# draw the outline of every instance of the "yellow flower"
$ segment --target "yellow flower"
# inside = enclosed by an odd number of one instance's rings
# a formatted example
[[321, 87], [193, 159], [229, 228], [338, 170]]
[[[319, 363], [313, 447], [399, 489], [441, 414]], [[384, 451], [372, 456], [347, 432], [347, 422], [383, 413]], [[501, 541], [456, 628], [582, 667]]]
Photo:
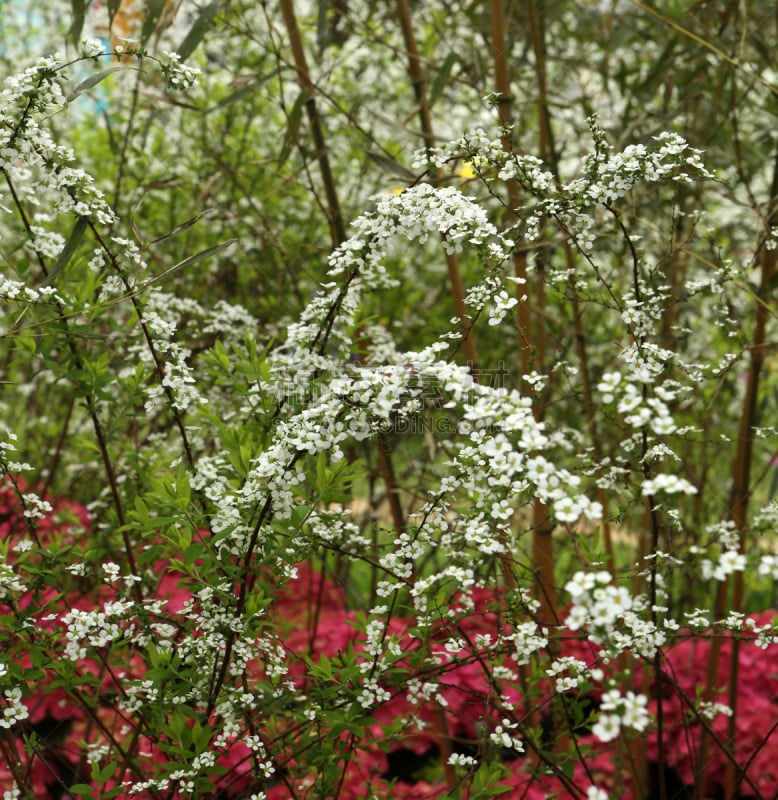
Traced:
[[470, 180], [474, 179], [477, 175], [473, 167], [472, 163], [467, 162], [455, 168], [454, 174], [464, 180]]

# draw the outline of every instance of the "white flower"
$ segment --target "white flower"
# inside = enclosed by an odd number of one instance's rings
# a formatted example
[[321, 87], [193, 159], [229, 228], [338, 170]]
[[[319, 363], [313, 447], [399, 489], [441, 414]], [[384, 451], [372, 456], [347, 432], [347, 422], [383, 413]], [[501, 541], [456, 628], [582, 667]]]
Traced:
[[489, 325], [492, 326], [499, 324], [509, 310], [518, 304], [518, 299], [509, 295], [504, 289], [493, 297], [494, 306], [490, 310]]
[[162, 66], [162, 70], [167, 79], [167, 84], [169, 89], [179, 91], [184, 91], [194, 86], [201, 71], [197, 68], [182, 63], [179, 55], [174, 52], [165, 51], [164, 55], [168, 59], [168, 63]]
[[636, 695], [633, 691], [628, 691], [622, 702], [623, 706], [622, 715], [622, 724], [637, 731], [643, 731], [647, 727], [649, 720], [649, 715], [647, 709], [647, 697], [644, 695]]
[[580, 629], [588, 623], [589, 619], [589, 614], [587, 610], [584, 606], [574, 605], [571, 609], [565, 621], [565, 624], [572, 632]]
[[104, 47], [102, 43], [99, 39], [92, 39], [82, 38], [79, 44], [81, 55], [86, 58], [92, 58], [104, 54]]
[[698, 489], [688, 481], [675, 475], [667, 474], [659, 474], [652, 480], [644, 480], [642, 484], [641, 491], [644, 496], [654, 495], [661, 491], [672, 493], [697, 494]]
[[603, 742], [608, 742], [613, 740], [618, 737], [620, 730], [621, 720], [619, 716], [615, 714], [601, 714], [597, 722], [592, 729], [592, 733]]
[[581, 571], [577, 571], [573, 577], [565, 586], [565, 590], [574, 598], [579, 596], [592, 589], [595, 585], [596, 579], [592, 573], [588, 573]]
[[581, 514], [581, 509], [576, 501], [569, 497], [562, 497], [554, 502], [554, 516], [561, 522], [575, 523], [580, 518]]
[[719, 713], [730, 718], [733, 714], [733, 711], [729, 706], [716, 702], [701, 701], [698, 708], [700, 714], [701, 714], [709, 720], [713, 720]]
[[746, 560], [745, 556], [736, 550], [728, 549], [720, 556], [718, 565], [712, 573], [712, 575], [716, 580], [723, 581], [729, 575], [737, 571], [741, 571], [745, 570], [746, 564]]
[[456, 753], [454, 753], [449, 756], [448, 763], [449, 765], [456, 766], [471, 767], [476, 765], [476, 760], [474, 757]]
[[614, 711], [618, 709], [622, 701], [621, 692], [617, 689], [612, 689], [604, 694], [600, 706], [601, 710], [608, 711]]
[[22, 693], [20, 688], [16, 687], [4, 691], [4, 695], [5, 701], [0, 718], [0, 728], [10, 729], [18, 722], [22, 721], [28, 718], [29, 714], [28, 710], [22, 700]]
[[772, 555], [762, 555], [758, 569], [758, 574], [769, 576], [778, 581], [778, 556]]
[[668, 416], [660, 416], [656, 417], [651, 420], [651, 427], [654, 432], [659, 435], [666, 435], [671, 433], [677, 429], [672, 417]]

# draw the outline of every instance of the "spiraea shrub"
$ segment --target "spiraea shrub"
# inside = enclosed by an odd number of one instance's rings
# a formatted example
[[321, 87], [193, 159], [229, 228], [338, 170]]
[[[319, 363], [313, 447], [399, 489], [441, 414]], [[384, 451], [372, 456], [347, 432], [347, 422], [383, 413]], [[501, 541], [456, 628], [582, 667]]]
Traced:
[[[121, 70], [102, 63], [103, 45], [84, 39], [80, 58], [46, 58], [6, 80], [0, 101], [3, 409], [0, 467], [0, 788], [4, 798], [443, 798], [774, 797], [778, 658], [774, 584], [778, 569], [770, 538], [778, 516], [770, 487], [776, 433], [757, 412], [774, 390], [774, 374], [762, 366], [773, 326], [774, 210], [752, 225], [756, 244], [746, 258], [727, 255], [703, 210], [685, 211], [687, 199], [721, 183], [701, 152], [671, 130], [617, 148], [596, 117], [590, 117], [582, 154], [563, 166], [522, 152], [513, 127], [482, 126], [408, 156], [404, 184], [369, 198], [330, 253], [293, 277], [298, 298], [255, 296], [244, 287], [262, 248], [247, 248], [245, 232], [193, 250], [180, 249], [200, 220], [171, 218], [168, 233], [148, 238], [138, 223], [156, 178], [131, 203], [77, 142], [92, 139], [76, 102], [106, 82], [144, 81], [176, 109], [199, 103], [197, 71], [176, 53], [124, 47]], [[145, 159], [165, 142], [127, 123], [121, 163]], [[233, 206], [224, 197], [207, 211], [228, 229]], [[198, 195], [205, 204], [238, 177], [230, 173]], [[463, 282], [461, 304], [447, 295], [457, 264]], [[143, 225], [165, 227], [163, 208], [149, 210]]]

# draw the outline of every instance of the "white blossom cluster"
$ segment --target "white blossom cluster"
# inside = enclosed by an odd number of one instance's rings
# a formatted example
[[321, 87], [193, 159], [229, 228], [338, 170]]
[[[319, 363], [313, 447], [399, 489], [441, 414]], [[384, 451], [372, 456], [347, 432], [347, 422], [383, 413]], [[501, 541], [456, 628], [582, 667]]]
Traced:
[[[506, 150], [502, 140], [489, 137], [482, 127], [471, 131], [459, 139], [435, 148], [431, 151], [432, 163], [439, 168], [463, 158], [488, 183], [517, 180], [529, 196], [537, 199], [537, 206], [524, 218], [524, 235], [530, 242], [538, 238], [542, 219], [546, 216], [554, 216], [564, 223], [576, 245], [584, 252], [593, 250], [596, 218], [585, 210], [598, 205], [610, 205], [620, 199], [639, 182], [655, 182], [671, 180], [686, 182], [713, 177], [701, 161], [701, 152], [690, 147], [682, 137], [672, 132], [664, 132], [654, 137], [654, 145], [628, 145], [622, 152], [614, 153], [596, 119], [592, 117], [589, 121], [595, 144], [595, 150], [584, 158], [580, 177], [561, 185], [537, 157]], [[428, 150], [416, 152], [412, 165], [416, 168], [425, 167], [430, 158]], [[633, 305], [633, 312], [643, 313], [644, 309]]]
[[165, 60], [161, 65], [161, 69], [167, 80], [168, 88], [174, 91], [184, 91], [193, 87], [196, 83], [201, 71], [197, 68], [183, 63], [178, 53], [167, 51], [163, 53]]
[[619, 735], [622, 727], [640, 732], [646, 729], [650, 721], [647, 705], [648, 701], [647, 696], [628, 691], [624, 696], [617, 688], [605, 692], [600, 705], [600, 714], [592, 729], [595, 736], [603, 742], [611, 741]]
[[452, 753], [448, 759], [448, 764], [454, 766], [459, 766], [467, 768], [471, 768], [477, 765], [477, 760], [475, 757], [466, 755], [461, 753]]
[[19, 197], [29, 201], [33, 207], [40, 207], [44, 198], [51, 200], [45, 204], [46, 212], [36, 214], [37, 238], [44, 236], [42, 224], [64, 214], [85, 217], [98, 224], [107, 225], [115, 221], [115, 215], [90, 176], [84, 170], [71, 166], [75, 158], [72, 149], [56, 142], [47, 128], [40, 124], [42, 120], [64, 106], [65, 98], [57, 76], [63, 65], [56, 57], [39, 59], [36, 65], [6, 80], [0, 95], [0, 164]]
[[44, 286], [37, 288], [33, 288], [20, 281], [13, 280], [4, 275], [0, 275], [0, 297], [7, 300], [21, 301], [32, 304], [43, 303], [50, 303], [54, 301], [64, 302], [53, 286]]
[[[488, 269], [498, 269], [506, 259], [507, 249], [488, 219], [487, 210], [452, 187], [435, 188], [427, 184], [421, 184], [405, 191], [400, 195], [380, 198], [373, 212], [360, 217], [352, 223], [353, 234], [329, 259], [330, 275], [338, 277], [347, 276], [345, 289], [335, 282], [322, 285], [323, 292], [309, 303], [298, 322], [289, 327], [286, 345], [286, 359], [276, 360], [276, 367], [298, 377], [304, 391], [309, 378], [332, 364], [319, 351], [323, 321], [335, 317], [328, 331], [330, 348], [341, 346], [346, 351], [336, 356], [346, 360], [351, 341], [345, 328], [356, 311], [363, 293], [397, 285], [398, 278], [390, 274], [383, 262], [387, 254], [395, 251], [400, 241], [423, 243], [431, 236], [442, 236], [447, 250], [459, 253], [466, 243], [480, 250]], [[501, 289], [501, 285], [487, 278], [484, 283], [489, 297]]]
[[[459, 159], [463, 159], [473, 167], [477, 174], [491, 164], [500, 164], [501, 168], [496, 178], [500, 181], [518, 178], [536, 194], [543, 195], [552, 190], [556, 180], [551, 172], [543, 168], [543, 162], [535, 156], [513, 153], [507, 154], [502, 140], [489, 136], [483, 128], [475, 128], [459, 138], [432, 149], [431, 153], [433, 165], [440, 168]], [[429, 160], [428, 150], [419, 150], [414, 155], [411, 164], [414, 169], [425, 168]]]
[[729, 717], [733, 715], [733, 712], [731, 708], [725, 704], [711, 701], [701, 701], [698, 705], [697, 711], [708, 720], [712, 720], [720, 714]]
[[524, 753], [524, 746], [522, 740], [513, 733], [519, 724], [508, 719], [502, 719], [501, 724], [498, 724], [490, 734], [490, 742], [497, 747], [508, 750], [512, 750], [518, 753]]
[[42, 519], [48, 514], [52, 512], [53, 508], [50, 502], [34, 493], [28, 492], [22, 495], [22, 499], [24, 504], [24, 516], [28, 519], [34, 520], [37, 519]]
[[129, 601], [113, 601], [105, 604], [104, 608], [89, 611], [73, 608], [62, 617], [62, 623], [66, 628], [64, 653], [65, 657], [76, 662], [87, 657], [88, 648], [104, 648], [121, 639], [132, 634], [136, 624], [128, 619], [133, 603]]
[[79, 49], [81, 56], [85, 58], [98, 59], [104, 52], [105, 48], [100, 39], [91, 39], [84, 37], [79, 41]]
[[652, 658], [656, 652], [667, 640], [666, 632], [658, 629], [654, 622], [645, 618], [640, 612], [645, 604], [643, 598], [633, 598], [625, 587], [613, 585], [610, 573], [604, 570], [596, 573], [578, 571], [566, 585], [565, 590], [571, 595], [572, 605], [564, 624], [571, 630], [587, 629], [589, 637], [592, 641], [603, 646], [605, 654], [612, 656], [626, 650], [631, 650], [647, 658]]
[[517, 503], [533, 494], [551, 506], [557, 519], [563, 522], [576, 522], [582, 515], [597, 521], [603, 513], [599, 502], [590, 500], [586, 494], [576, 491], [582, 482], [580, 477], [557, 465], [544, 455], [531, 455], [535, 452], [549, 452], [551, 441], [542, 424], [533, 418], [531, 399], [514, 390], [477, 386], [472, 389], [473, 399], [463, 410], [460, 430], [467, 435], [451, 463], [453, 474], [467, 474], [467, 478], [448, 479], [443, 486], [447, 491], [468, 491], [478, 502], [478, 506], [487, 508], [493, 521], [503, 522], [511, 517]]
[[[597, 124], [596, 119], [591, 119], [590, 123], [596, 142], [595, 152], [584, 159], [583, 171], [585, 176], [567, 187], [572, 194], [581, 191], [584, 198], [593, 203], [611, 204], [623, 196], [639, 181], [657, 182], [670, 177], [690, 183], [694, 178], [713, 178], [712, 174], [705, 168], [701, 160], [701, 151], [692, 149], [681, 136], [673, 132], [664, 132], [654, 137], [656, 144], [652, 149], [643, 144], [629, 145], [622, 151], [614, 154]], [[692, 175], [682, 170], [683, 166], [689, 169]]]
[[770, 554], [762, 554], [758, 568], [758, 574], [771, 577], [773, 581], [778, 581], [778, 555]]
[[13, 594], [18, 595], [24, 593], [28, 588], [10, 564], [6, 563], [4, 558], [0, 563], [0, 600], [6, 599]]
[[[190, 362], [191, 352], [174, 340], [180, 313], [169, 294], [150, 289], [147, 297], [142, 319], [150, 341], [141, 339], [132, 346], [132, 350], [139, 360], [156, 370], [161, 366], [163, 374], [159, 381], [147, 389], [145, 408], [150, 415], [169, 402], [173, 408], [182, 412], [205, 401], [197, 389], [194, 370]], [[130, 255], [134, 252], [130, 247]]]
[[555, 688], [557, 693], [562, 693], [580, 688], [584, 682], [589, 679], [594, 671], [589, 668], [587, 664], [579, 659], [571, 657], [562, 657], [554, 660], [546, 671], [546, 674], [550, 677], [555, 678]]
[[141, 781], [126, 781], [122, 784], [130, 796], [142, 796], [154, 792], [165, 792], [177, 785], [181, 793], [190, 794], [194, 792], [195, 788], [194, 778], [207, 771], [215, 765], [217, 754], [212, 751], [206, 751], [193, 757], [186, 768], [175, 769], [163, 777]]
[[728, 576], [736, 572], [741, 572], [745, 570], [746, 566], [746, 557], [736, 549], [726, 549], [719, 556], [718, 562], [715, 566], [709, 559], [703, 559], [701, 563], [701, 572], [703, 579], [708, 580], [712, 578], [718, 581], [722, 581], [726, 580]]
[[19, 687], [13, 687], [8, 689], [4, 689], [0, 701], [0, 707], [2, 710], [2, 716], [0, 716], [0, 728], [9, 729], [18, 723], [23, 721], [29, 717], [29, 711], [22, 699], [22, 689]]
[[697, 488], [686, 479], [673, 474], [660, 473], [642, 482], [641, 489], [642, 494], [646, 496], [655, 496], [660, 492], [664, 492], [670, 494], [680, 493], [692, 495], [697, 493]]
[[[506, 255], [482, 209], [451, 188], [442, 190], [422, 185], [398, 195], [380, 200], [374, 212], [355, 221], [356, 234], [330, 258], [331, 274], [347, 275], [345, 291], [332, 282], [307, 308], [300, 323], [291, 327], [285, 349], [274, 360], [274, 373], [285, 384], [285, 398], [306, 398], [308, 402], [295, 416], [282, 419], [276, 427], [273, 441], [253, 465], [242, 494], [256, 502], [270, 492], [275, 514], [282, 517], [292, 512], [290, 487], [298, 481], [292, 466], [301, 454], [329, 453], [340, 459], [342, 442], [364, 439], [392, 426], [392, 417], [416, 411], [425, 384], [437, 386], [451, 408], [463, 403], [462, 422], [470, 427], [470, 439], [451, 466], [479, 459], [485, 468], [476, 491], [480, 507], [491, 507], [491, 513], [464, 520], [461, 533], [469, 544], [475, 544], [484, 552], [495, 552], [502, 547], [489, 519], [504, 522], [512, 513], [507, 497], [531, 491], [553, 504], [558, 518], [573, 522], [583, 515], [598, 519], [603, 510], [583, 493], [571, 493], [580, 483], [580, 478], [551, 464], [544, 456], [529, 458], [521, 454], [546, 447], [550, 441], [532, 417], [530, 401], [518, 393], [477, 385], [468, 371], [437, 359], [443, 342], [416, 353], [396, 354], [397, 362], [371, 370], [343, 366], [351, 340], [344, 332], [363, 291], [395, 283], [381, 262], [384, 254], [398, 236], [421, 242], [432, 233], [441, 234], [455, 251], [464, 240], [477, 247], [486, 246], [487, 263], [499, 266]], [[496, 301], [490, 315], [494, 321], [516, 304], [502, 291], [500, 281], [489, 275], [479, 286], [488, 288], [484, 301], [494, 294]], [[335, 356], [330, 358], [320, 352], [321, 331], [325, 325]], [[326, 385], [313, 384], [318, 374], [335, 373]], [[393, 562], [406, 558], [399, 547]], [[448, 483], [444, 488], [447, 492], [463, 487]]]
[[518, 624], [507, 638], [513, 645], [516, 662], [519, 666], [529, 664], [533, 654], [548, 646], [548, 630], [540, 627], [537, 623], [531, 621]]
[[9, 455], [18, 451], [18, 435], [11, 430], [5, 423], [0, 422], [0, 468], [3, 474], [11, 474], [29, 471], [33, 469], [32, 465], [9, 458]]

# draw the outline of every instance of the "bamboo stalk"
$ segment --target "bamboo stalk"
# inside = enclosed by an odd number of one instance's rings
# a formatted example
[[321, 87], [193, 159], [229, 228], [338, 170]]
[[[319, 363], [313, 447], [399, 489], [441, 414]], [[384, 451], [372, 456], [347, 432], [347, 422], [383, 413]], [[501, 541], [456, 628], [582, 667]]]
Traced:
[[[514, 248], [512, 255], [514, 273], [517, 279], [516, 292], [519, 300], [517, 319], [519, 342], [519, 360], [522, 376], [531, 373], [536, 362], [542, 364], [545, 356], [544, 335], [542, 323], [545, 300], [542, 272], [534, 287], [529, 287], [526, 250]], [[541, 624], [560, 625], [555, 577], [555, 565], [552, 534], [555, 526], [547, 505], [537, 498], [533, 501], [532, 542], [531, 552]], [[511, 89], [506, 50], [505, 15], [502, 0], [490, 0], [491, 42], [495, 73], [495, 84], [499, 122], [503, 130], [502, 144], [505, 151], [512, 154], [513, 97]], [[564, 728], [565, 708], [555, 703], [554, 724], [557, 729], [553, 751], [564, 753], [570, 749], [570, 735]], [[521, 204], [520, 186], [517, 180], [509, 178], [506, 182], [508, 198], [508, 221], [513, 224], [518, 218], [517, 211]], [[538, 420], [543, 416], [543, 402], [536, 399], [532, 406], [533, 417]], [[548, 645], [552, 658], [559, 645], [552, 640]], [[534, 331], [532, 307], [533, 292], [537, 307]], [[530, 715], [536, 725], [540, 724], [538, 710], [533, 710]], [[541, 145], [548, 148], [548, 141], [541, 129]]]
[[[580, 307], [578, 295], [573, 280], [570, 280], [570, 287], [574, 326], [576, 350], [580, 367], [582, 393], [587, 426], [595, 460], [601, 462], [604, 454], [602, 444], [598, 434], [596, 416], [588, 364], [588, 355], [583, 325], [583, 311]], [[597, 497], [603, 509], [601, 528], [607, 560], [607, 566], [614, 581], [616, 576], [616, 567], [611, 528], [608, 518], [608, 494], [602, 486], [597, 486]], [[573, 254], [569, 243], [565, 243], [565, 249], [568, 272], [573, 268]]]
[[[326, 213], [328, 220], [333, 248], [339, 247], [347, 238], [344, 220], [330, 163], [321, 120], [315, 100], [316, 88], [311, 78], [303, 43], [294, 9], [293, 0], [281, 0], [280, 5], [292, 52], [298, 82], [302, 90], [308, 93], [305, 103], [305, 107], [314, 144], [327, 203]], [[390, 505], [395, 532], [399, 535], [405, 530], [404, 515], [393, 468], [384, 437], [379, 437], [376, 443], [380, 472], [386, 488], [387, 496]]]
[[[431, 162], [431, 149], [435, 141], [430, 108], [427, 92], [427, 83], [413, 28], [409, 0], [397, 0], [397, 10], [408, 60], [408, 68], [417, 104], [418, 116], [428, 161]], [[457, 254], [445, 251], [449, 282], [456, 315], [463, 330], [462, 348], [475, 380], [480, 381], [479, 363], [472, 326], [465, 300], [464, 286]], [[451, 751], [451, 743], [444, 709], [436, 703], [434, 715], [434, 733], [439, 748], [447, 788], [452, 789], [456, 786], [457, 776], [453, 765], [448, 762]], [[503, 560], [503, 570], [507, 581], [513, 575], [509, 561]]]
[[526, 0], [526, 7], [530, 37], [534, 58], [535, 75], [537, 84], [538, 94], [537, 98], [539, 121], [539, 148], [540, 156], [550, 164], [554, 173], [558, 177], [557, 161], [550, 116], [547, 86], [547, 54], [545, 36], [545, 26], [543, 13], [539, 13], [534, 0]]
[[[435, 140], [427, 89], [427, 83], [413, 29], [410, 6], [408, 0], [398, 0], [397, 4], [398, 14], [408, 58], [408, 69], [417, 103], [419, 121], [426, 151], [429, 156]], [[471, 321], [465, 300], [465, 291], [457, 254], [446, 252], [446, 260], [451, 292], [456, 314], [463, 331], [462, 350], [476, 380], [480, 379], [479, 360]]]
[[292, 52], [299, 85], [307, 95], [305, 107], [315, 148], [323, 185], [327, 202], [327, 214], [334, 248], [346, 241], [346, 232], [335, 183], [330, 164], [320, 116], [318, 112], [315, 96], [316, 88], [312, 81], [294, 9], [293, 0], [281, 0], [280, 5]]
[[[754, 339], [750, 348], [750, 362], [734, 461], [730, 505], [730, 517], [740, 535], [740, 554], [747, 553], [747, 528], [751, 465], [753, 452], [753, 429], [756, 423], [760, 377], [765, 357], [766, 327], [771, 311], [769, 303], [772, 279], [778, 265], [778, 251], [763, 247], [760, 256], [760, 283], [756, 298]], [[740, 642], [733, 636], [729, 667], [728, 692], [728, 704], [733, 713], [728, 722], [726, 749], [734, 754], [736, 747], [737, 700]], [[700, 766], [695, 789], [695, 800], [703, 800], [708, 771], [711, 738], [707, 731], [703, 731], [700, 744], [699, 759]], [[717, 637], [712, 640], [704, 696], [707, 701], [713, 698], [721, 656], [722, 640]], [[778, 224], [778, 152], [776, 152], [773, 168], [769, 216], [766, 225], [768, 231]], [[743, 772], [728, 758], [725, 774], [725, 800], [733, 800], [739, 782], [738, 774]], [[731, 611], [742, 613], [744, 600], [744, 581], [742, 572], [736, 572], [733, 581]], [[718, 617], [724, 616], [730, 580], [719, 582], [714, 614]]]
[[[739, 548], [741, 555], [745, 556], [747, 549], [748, 508], [750, 495], [750, 476], [753, 452], [753, 428], [756, 423], [760, 377], [765, 358], [766, 328], [771, 311], [769, 304], [772, 284], [778, 262], [778, 251], [763, 246], [761, 253], [761, 275], [757, 298], [754, 340], [750, 350], [750, 363], [746, 391], [740, 425], [736, 458], [734, 464], [731, 503], [731, 518], [740, 534]], [[735, 744], [737, 712], [740, 639], [734, 638], [730, 657], [728, 703], [733, 712], [728, 721], [727, 739], [730, 752], [735, 752]], [[767, 232], [778, 224], [778, 151], [774, 160], [771, 194], [771, 209], [767, 222]], [[744, 573], [738, 570], [734, 575], [733, 586], [732, 610], [737, 613], [743, 613], [744, 597]], [[737, 781], [735, 765], [731, 760], [727, 765], [725, 779], [725, 799], [730, 800], [735, 796]]]
[[[552, 132], [547, 86], [547, 66], [544, 13], [537, 8], [534, 0], [526, 0], [525, 4], [528, 20], [529, 35], [534, 57], [534, 67], [537, 90], [538, 124], [538, 141], [539, 155], [550, 167], [558, 180], [558, 167]], [[536, 267], [538, 278], [535, 282], [535, 295], [534, 302], [538, 312], [535, 316], [535, 332], [534, 339], [538, 363], [542, 365], [546, 363], [546, 340], [543, 324], [546, 306], [545, 279], [545, 262], [544, 251], [539, 251], [536, 255]], [[543, 415], [543, 403], [538, 414]]]
[[[555, 585], [552, 534], [554, 526], [545, 504], [538, 500], [533, 505], [533, 563], [535, 568], [541, 619], [546, 622], [555, 624], [559, 621], [557, 594]], [[499, 121], [504, 130], [503, 147], [508, 152], [513, 151], [509, 133], [512, 123], [512, 99], [506, 52], [506, 41], [504, 25], [504, 9], [502, 0], [490, 0], [490, 15], [492, 52], [495, 68], [495, 80]], [[529, 298], [521, 299], [524, 294], [529, 294], [526, 251], [516, 249], [512, 255], [514, 271], [517, 278], [517, 293], [521, 300], [518, 305], [519, 357], [522, 376], [533, 370], [537, 344], [532, 328], [532, 319]], [[520, 186], [514, 178], [506, 181], [510, 214], [515, 220], [516, 210], [521, 204]], [[533, 414], [538, 418], [537, 404], [533, 404]]]

